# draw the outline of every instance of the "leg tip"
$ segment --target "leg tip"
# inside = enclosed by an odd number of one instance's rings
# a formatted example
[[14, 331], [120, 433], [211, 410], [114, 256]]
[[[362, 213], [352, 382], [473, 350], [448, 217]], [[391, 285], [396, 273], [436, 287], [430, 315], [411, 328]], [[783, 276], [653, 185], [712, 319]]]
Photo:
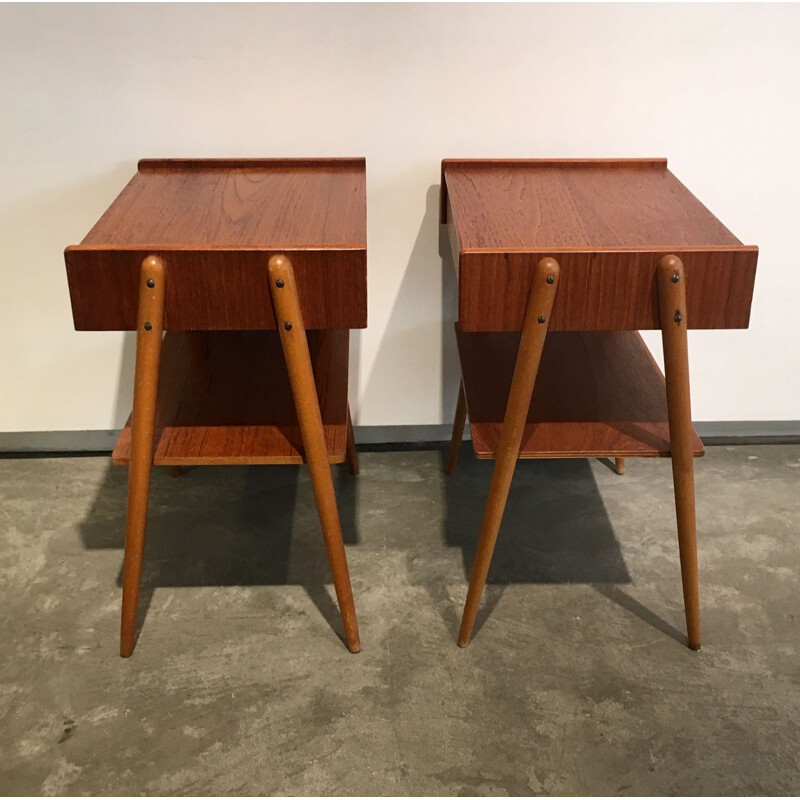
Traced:
[[348, 649], [351, 653], [356, 654], [361, 652], [361, 645], [359, 640], [355, 642], [347, 644]]
[[689, 649], [693, 651], [699, 651], [701, 648], [701, 643], [699, 642], [689, 642], [688, 645]]
[[470, 639], [463, 640], [459, 638], [457, 642], [458, 646], [461, 648], [465, 648], [469, 645], [470, 641]]

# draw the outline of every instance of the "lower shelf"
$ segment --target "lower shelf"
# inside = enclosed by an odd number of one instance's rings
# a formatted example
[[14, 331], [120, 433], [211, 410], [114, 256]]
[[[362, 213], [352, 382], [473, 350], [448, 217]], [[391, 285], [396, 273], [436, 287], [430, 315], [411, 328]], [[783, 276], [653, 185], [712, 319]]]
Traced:
[[[589, 457], [648, 457], [669, 456], [670, 448], [664, 376], [637, 331], [557, 332], [548, 332], [522, 442], [520, 458]], [[467, 333], [456, 329], [473, 446], [478, 458], [495, 458], [499, 446], [504, 416], [520, 341], [520, 333]], [[694, 431], [693, 451], [696, 457], [704, 454], [704, 445]]]
[[[200, 332], [168, 332], [164, 338], [160, 369], [154, 465], [243, 464], [284, 464], [303, 463], [303, 446], [280, 341], [277, 331], [206, 331]], [[349, 330], [307, 332], [330, 461], [335, 464], [344, 461], [346, 444]], [[128, 464], [130, 456], [131, 427], [129, 418], [111, 456], [116, 464]]]

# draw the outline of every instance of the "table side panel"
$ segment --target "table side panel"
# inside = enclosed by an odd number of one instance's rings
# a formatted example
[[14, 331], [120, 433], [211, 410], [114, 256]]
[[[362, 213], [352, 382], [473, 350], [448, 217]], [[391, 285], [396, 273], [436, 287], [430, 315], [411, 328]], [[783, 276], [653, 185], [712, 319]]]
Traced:
[[533, 270], [540, 259], [546, 256], [554, 257], [561, 266], [559, 285], [549, 325], [550, 330], [633, 330], [660, 329], [656, 276], [658, 260], [668, 251], [682, 258], [686, 271], [687, 316], [689, 327], [699, 329], [748, 328], [758, 252], [756, 247], [737, 248], [701, 249], [626, 250], [589, 252], [573, 251], [512, 252], [466, 251], [454, 255], [459, 265], [459, 324], [464, 331], [514, 331], [522, 328]]
[[456, 223], [453, 216], [449, 198], [445, 193], [443, 197], [443, 205], [444, 223], [453, 264], [455, 267], [457, 278], [460, 273], [460, 259], [461, 243]]
[[142, 259], [150, 255], [159, 255], [166, 264], [166, 299], [165, 328], [173, 330], [259, 330], [275, 328], [275, 318], [268, 287], [267, 262], [273, 253], [285, 253], [295, 269], [305, 327], [331, 329], [366, 328], [367, 322], [366, 249], [279, 250], [217, 249], [200, 250], [182, 249], [98, 249], [78, 246], [66, 249], [65, 255], [75, 330], [136, 330], [138, 287]]

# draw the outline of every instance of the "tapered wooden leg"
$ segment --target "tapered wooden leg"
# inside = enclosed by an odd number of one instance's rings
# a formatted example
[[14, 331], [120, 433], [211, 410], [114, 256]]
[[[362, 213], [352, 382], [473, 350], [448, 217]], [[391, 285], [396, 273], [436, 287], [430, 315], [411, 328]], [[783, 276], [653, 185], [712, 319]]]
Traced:
[[306, 460], [308, 464], [348, 647], [354, 653], [360, 651], [360, 640], [340, 522], [322, 421], [305, 328], [303, 322], [294, 274], [290, 260], [281, 254], [270, 257], [268, 266], [270, 289], [302, 437]]
[[170, 469], [170, 475], [175, 478], [179, 477], [181, 474], [182, 469], [181, 466], [171, 466]]
[[615, 470], [618, 475], [625, 475], [625, 458], [615, 458]]
[[701, 642], [695, 504], [694, 468], [689, 378], [685, 278], [683, 265], [680, 259], [672, 254], [661, 258], [658, 267], [658, 286], [664, 357], [671, 455], [682, 579], [689, 647], [695, 650], [700, 648]]
[[141, 271], [137, 328], [137, 341], [129, 471], [127, 517], [126, 524], [120, 647], [120, 656], [129, 657], [134, 648], [137, 615], [153, 453], [159, 367], [162, 340], [165, 288], [165, 270], [163, 261], [154, 255], [143, 260]]
[[559, 265], [553, 258], [544, 258], [537, 264], [531, 286], [518, 356], [516, 362], [498, 451], [458, 639], [458, 645], [464, 647], [469, 643], [480, 603], [520, 448], [544, 344], [559, 274]]
[[352, 420], [350, 408], [348, 402], [347, 415], [347, 433], [346, 456], [349, 472], [353, 475], [358, 475], [359, 471], [359, 464], [358, 457], [354, 435]]
[[452, 475], [455, 471], [457, 464], [463, 433], [467, 411], [463, 380], [460, 384], [450, 445], [445, 471], [447, 475]]

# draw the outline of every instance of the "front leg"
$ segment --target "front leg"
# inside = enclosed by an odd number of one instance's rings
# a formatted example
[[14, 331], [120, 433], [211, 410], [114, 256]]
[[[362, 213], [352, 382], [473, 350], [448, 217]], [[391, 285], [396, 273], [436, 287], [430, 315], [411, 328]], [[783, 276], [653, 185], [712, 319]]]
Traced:
[[353, 653], [360, 652], [360, 639], [349, 574], [318, 397], [293, 269], [288, 257], [276, 254], [269, 259], [268, 268], [270, 289], [278, 328], [301, 432], [305, 458], [308, 465], [348, 647]]
[[137, 329], [137, 341], [129, 471], [127, 517], [126, 522], [120, 650], [121, 657], [130, 657], [134, 648], [151, 473], [153, 458], [159, 367], [162, 342], [165, 292], [165, 264], [159, 257], [151, 256], [143, 261], [141, 269]]
[[553, 258], [543, 258], [534, 271], [519, 349], [503, 424], [503, 428], [464, 610], [458, 640], [459, 646], [464, 647], [469, 643], [488, 573], [520, 448], [548, 326], [559, 274], [559, 265]]
[[680, 259], [673, 255], [667, 255], [660, 260], [657, 274], [665, 371], [671, 458], [673, 475], [682, 580], [689, 648], [699, 650], [701, 643], [697, 546], [696, 529], [694, 472], [689, 377], [685, 279], [684, 267]]

